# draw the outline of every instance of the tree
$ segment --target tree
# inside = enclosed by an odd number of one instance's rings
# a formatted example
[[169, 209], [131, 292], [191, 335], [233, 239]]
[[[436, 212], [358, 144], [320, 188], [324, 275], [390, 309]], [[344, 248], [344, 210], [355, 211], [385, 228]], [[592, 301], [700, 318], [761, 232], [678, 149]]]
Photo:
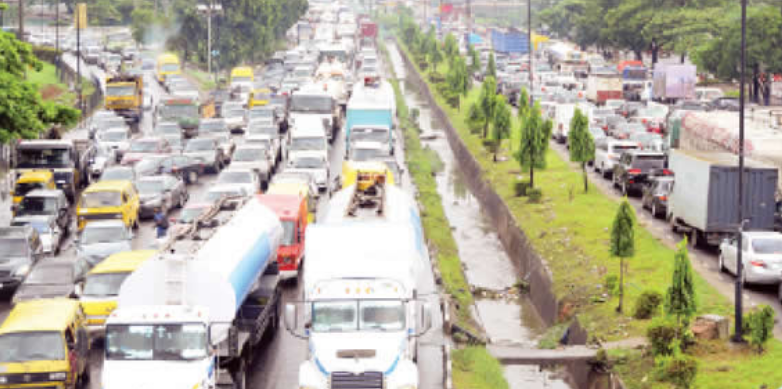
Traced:
[[485, 119], [482, 134], [482, 138], [486, 138], [488, 129], [495, 116], [495, 109], [497, 104], [496, 82], [494, 77], [490, 76], [484, 79], [478, 100], [478, 104], [481, 110], [482, 116]]
[[530, 109], [530, 104], [529, 95], [526, 88], [522, 86], [520, 93], [518, 104], [518, 109], [517, 116], [520, 118], [525, 118], [529, 113]]
[[677, 251], [674, 256], [674, 269], [671, 282], [666, 294], [664, 307], [667, 314], [672, 315], [676, 317], [678, 327], [676, 336], [681, 337], [681, 328], [688, 326], [690, 318], [694, 315], [697, 309], [696, 295], [690, 261], [688, 255], [686, 236], [678, 245]]
[[471, 59], [469, 69], [468, 69], [470, 74], [473, 74], [481, 70], [481, 61], [479, 52], [470, 44], [468, 47], [468, 53]]
[[551, 135], [553, 125], [550, 119], [543, 120], [539, 103], [535, 103], [526, 118], [521, 125], [521, 135], [519, 141], [519, 146], [514, 157], [519, 163], [521, 168], [529, 168], [530, 188], [534, 188], [534, 168], [542, 169], [546, 167], [546, 162], [545, 157]]
[[493, 52], [489, 54], [489, 56], [486, 73], [486, 77], [492, 77], [496, 79], [497, 75], [495, 60]]
[[467, 120], [467, 124], [469, 128], [472, 133], [478, 133], [482, 128], [484, 124], [485, 118], [483, 117], [483, 113], [480, 106], [474, 102], [468, 107]]
[[437, 65], [444, 60], [442, 51], [440, 50], [438, 42], [437, 43], [436, 38], [432, 37], [429, 41], [427, 53], [427, 57], [432, 65], [432, 70], [435, 74], [437, 71]]
[[584, 193], [588, 193], [588, 175], [586, 169], [586, 163], [595, 159], [595, 145], [591, 134], [588, 129], [588, 118], [577, 108], [570, 123], [569, 142], [569, 152], [571, 161], [580, 163], [582, 171], [584, 187]]
[[634, 256], [635, 245], [634, 236], [634, 230], [635, 214], [633, 209], [625, 197], [622, 201], [618, 209], [611, 229], [610, 244], [610, 255], [620, 258], [619, 300], [619, 304], [617, 307], [617, 312], [623, 312], [624, 286], [624, 278], [626, 271], [625, 259]]
[[458, 43], [455, 37], [450, 33], [448, 33], [445, 38], [443, 48], [447, 61], [453, 61], [455, 57], [459, 56], [459, 48]]
[[13, 139], [30, 139], [34, 138], [54, 124], [71, 125], [79, 119], [79, 111], [56, 103], [43, 101], [36, 85], [24, 79], [25, 69], [31, 69], [38, 72], [42, 69], [42, 65], [32, 52], [30, 45], [20, 41], [12, 34], [4, 32], [0, 32], [0, 62], [0, 143], [6, 143]]
[[498, 95], [495, 102], [496, 105], [493, 122], [488, 140], [493, 156], [493, 162], [497, 162], [497, 153], [501, 145], [503, 139], [507, 139], [509, 135], [512, 123], [511, 122], [511, 111], [503, 95]]

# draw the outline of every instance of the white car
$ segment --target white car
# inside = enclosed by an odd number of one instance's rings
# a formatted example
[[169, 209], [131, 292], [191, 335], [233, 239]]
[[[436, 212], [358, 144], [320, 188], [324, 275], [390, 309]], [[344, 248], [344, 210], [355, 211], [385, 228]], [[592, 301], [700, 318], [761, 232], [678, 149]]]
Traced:
[[155, 97], [150, 88], [145, 87], [143, 90], [143, 109], [146, 110], [151, 110], [154, 106], [155, 108]]
[[129, 127], [119, 127], [117, 128], [111, 128], [97, 134], [98, 143], [115, 151], [114, 152], [116, 161], [119, 162], [127, 151], [129, 147], [132, 136]]
[[298, 152], [294, 157], [289, 160], [285, 170], [287, 172], [302, 172], [310, 174], [313, 178], [319, 190], [323, 192], [327, 190], [330, 179], [329, 167], [328, 160], [321, 155], [323, 154], [316, 152]]
[[263, 145], [245, 144], [237, 147], [233, 155], [233, 159], [231, 163], [231, 169], [249, 169], [255, 171], [261, 182], [262, 187], [267, 186], [270, 179], [273, 164], [271, 163], [270, 152]]
[[270, 162], [274, 165], [281, 159], [280, 140], [267, 134], [249, 134], [245, 136], [244, 143], [247, 144], [258, 145], [268, 150]]
[[596, 172], [600, 172], [604, 178], [610, 177], [613, 173], [614, 166], [623, 152], [640, 148], [636, 142], [619, 140], [612, 138], [604, 138], [596, 141], [595, 148], [595, 159], [593, 167]]
[[234, 133], [239, 132], [244, 132], [246, 125], [246, 112], [241, 103], [230, 103], [232, 104], [225, 103], [222, 108], [222, 115], [229, 130]]
[[259, 193], [261, 189], [261, 185], [259, 177], [257, 173], [251, 169], [233, 168], [229, 168], [220, 173], [217, 178], [216, 185], [231, 185], [241, 187], [244, 192], [248, 194], [252, 194]]
[[[780, 283], [782, 271], [782, 233], [769, 231], [744, 231], [742, 235], [742, 255], [743, 271], [740, 276], [744, 284], [769, 284], [774, 285]], [[720, 271], [726, 271], [734, 275], [737, 275], [737, 259], [738, 255], [737, 238], [726, 239], [720, 244], [719, 265]], [[779, 295], [782, 297], [782, 290]]]

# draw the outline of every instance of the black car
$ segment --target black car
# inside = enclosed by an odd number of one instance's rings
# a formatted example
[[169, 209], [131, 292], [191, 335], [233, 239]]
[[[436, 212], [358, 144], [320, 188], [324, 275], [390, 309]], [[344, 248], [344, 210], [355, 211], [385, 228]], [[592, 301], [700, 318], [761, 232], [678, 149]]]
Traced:
[[43, 298], [66, 297], [74, 297], [77, 293], [77, 285], [83, 282], [89, 269], [89, 265], [84, 260], [78, 260], [75, 262], [60, 260], [48, 260], [40, 262], [33, 267], [29, 274], [15, 292], [12, 299], [13, 304], [24, 301]]
[[650, 178], [644, 187], [642, 193], [642, 207], [651, 211], [652, 216], [658, 218], [662, 217], [664, 218], [667, 213], [667, 207], [668, 199], [672, 191], [674, 182], [674, 178], [669, 175], [663, 175]]
[[621, 190], [621, 193], [626, 196], [633, 192], [639, 192], [647, 182], [649, 178], [653, 176], [666, 174], [667, 157], [663, 152], [657, 152], [636, 150], [632, 150], [622, 154], [613, 169], [613, 185]]
[[734, 97], [721, 97], [712, 101], [710, 105], [712, 109], [716, 110], [739, 111], [739, 99]]
[[160, 173], [171, 174], [182, 178], [186, 184], [191, 185], [196, 184], [201, 175], [205, 174], [205, 166], [202, 161], [188, 155], [172, 155], [161, 160], [160, 167]]

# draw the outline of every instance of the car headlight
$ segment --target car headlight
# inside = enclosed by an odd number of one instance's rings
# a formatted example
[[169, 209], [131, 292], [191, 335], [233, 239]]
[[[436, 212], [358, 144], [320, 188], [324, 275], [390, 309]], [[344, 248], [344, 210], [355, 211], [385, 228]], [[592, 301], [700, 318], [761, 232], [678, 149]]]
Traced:
[[22, 277], [26, 276], [29, 273], [30, 269], [30, 264], [26, 264], [19, 267], [15, 270], [13, 274], [18, 277]]
[[56, 372], [54, 373], [50, 373], [49, 376], [49, 380], [52, 381], [65, 381], [67, 378], [67, 373], [65, 372]]

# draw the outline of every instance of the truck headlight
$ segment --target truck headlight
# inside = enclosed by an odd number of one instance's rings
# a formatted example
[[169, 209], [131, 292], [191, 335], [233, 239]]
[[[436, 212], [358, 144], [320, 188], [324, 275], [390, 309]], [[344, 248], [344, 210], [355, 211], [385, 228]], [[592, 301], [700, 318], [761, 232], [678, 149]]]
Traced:
[[0, 385], [8, 384], [7, 383], [7, 377], [5, 376], [0, 376]]
[[54, 373], [50, 373], [49, 376], [49, 380], [52, 381], [65, 381], [67, 378], [67, 373], [65, 372], [56, 372]]
[[19, 267], [14, 271], [14, 275], [18, 277], [22, 277], [26, 276], [29, 273], [30, 269], [30, 264], [26, 264]]

